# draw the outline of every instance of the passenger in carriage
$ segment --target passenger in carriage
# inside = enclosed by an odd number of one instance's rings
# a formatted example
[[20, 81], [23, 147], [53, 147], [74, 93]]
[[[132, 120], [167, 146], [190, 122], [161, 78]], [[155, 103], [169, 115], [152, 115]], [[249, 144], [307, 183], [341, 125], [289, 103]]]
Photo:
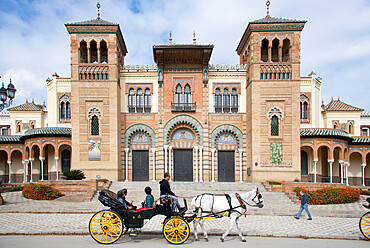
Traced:
[[127, 189], [125, 188], [123, 189], [118, 191], [117, 193], [117, 197], [118, 201], [119, 201], [125, 205], [126, 209], [131, 210], [136, 210], [137, 207], [132, 204], [132, 201], [131, 203], [126, 200], [125, 198], [127, 195]]
[[136, 212], [138, 212], [142, 210], [154, 208], [156, 207], [153, 195], [151, 194], [152, 190], [148, 185], [144, 190], [147, 195], [144, 202], [142, 202], [142, 205], [143, 207], [136, 210]]

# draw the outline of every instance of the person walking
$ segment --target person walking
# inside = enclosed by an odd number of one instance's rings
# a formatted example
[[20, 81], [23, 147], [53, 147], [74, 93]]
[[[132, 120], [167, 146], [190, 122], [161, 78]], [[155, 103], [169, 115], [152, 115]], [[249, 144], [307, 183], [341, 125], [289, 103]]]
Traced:
[[301, 204], [300, 209], [296, 217], [295, 215], [296, 220], [297, 219], [299, 219], [301, 215], [304, 209], [306, 211], [308, 215], [308, 219], [306, 220], [312, 220], [312, 217], [308, 209], [308, 198], [306, 194], [302, 191], [300, 191], [300, 195], [302, 196], [301, 200]]

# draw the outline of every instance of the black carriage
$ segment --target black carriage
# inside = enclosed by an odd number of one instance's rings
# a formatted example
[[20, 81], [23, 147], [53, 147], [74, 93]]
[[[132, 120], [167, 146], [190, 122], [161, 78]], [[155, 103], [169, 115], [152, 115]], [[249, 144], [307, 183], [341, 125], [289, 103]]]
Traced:
[[187, 209], [186, 201], [184, 198], [185, 209], [179, 213], [172, 212], [172, 199], [168, 197], [161, 199], [161, 203], [156, 206], [156, 208], [144, 209], [139, 211], [133, 210], [127, 210], [123, 204], [116, 199], [116, 195], [114, 192], [107, 190], [101, 190], [98, 199], [103, 205], [111, 208], [107, 210], [102, 210], [94, 214], [90, 220], [89, 225], [89, 231], [92, 238], [99, 243], [104, 244], [111, 244], [115, 242], [130, 229], [142, 228], [144, 224], [144, 219], [150, 219], [156, 215], [163, 215], [166, 217], [163, 225], [162, 232], [165, 239], [172, 244], [182, 244], [187, 240], [190, 234], [190, 228], [188, 223], [184, 217], [184, 213]]

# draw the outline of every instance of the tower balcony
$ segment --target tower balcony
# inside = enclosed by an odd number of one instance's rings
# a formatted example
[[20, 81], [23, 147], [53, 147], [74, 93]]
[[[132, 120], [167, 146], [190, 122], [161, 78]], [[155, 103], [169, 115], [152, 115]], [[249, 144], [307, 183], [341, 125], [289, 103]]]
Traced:
[[171, 111], [174, 112], [195, 112], [196, 110], [196, 103], [171, 103]]

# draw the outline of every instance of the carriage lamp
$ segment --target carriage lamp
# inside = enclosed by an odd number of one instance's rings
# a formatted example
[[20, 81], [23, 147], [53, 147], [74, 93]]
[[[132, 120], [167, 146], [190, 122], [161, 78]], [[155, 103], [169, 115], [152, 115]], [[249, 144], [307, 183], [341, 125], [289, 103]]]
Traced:
[[100, 175], [96, 175], [96, 177], [98, 180], [102, 177]]
[[[0, 103], [0, 111], [1, 111], [5, 108], [9, 107], [12, 103], [13, 100], [15, 96], [16, 91], [17, 91], [15, 87], [12, 83], [11, 78], [9, 83], [6, 89], [4, 86], [4, 83], [2, 83], [2, 87], [0, 89], [0, 101], [1, 99], [2, 103]], [[10, 99], [7, 101], [8, 97]]]

